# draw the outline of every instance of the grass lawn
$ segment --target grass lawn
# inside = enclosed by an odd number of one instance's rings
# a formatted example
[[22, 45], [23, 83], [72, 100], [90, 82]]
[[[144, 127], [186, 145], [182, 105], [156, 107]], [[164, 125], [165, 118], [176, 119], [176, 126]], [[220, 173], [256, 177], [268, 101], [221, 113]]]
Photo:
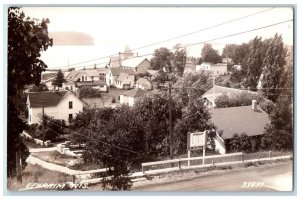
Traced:
[[7, 189], [11, 191], [15, 191], [26, 187], [27, 184], [32, 183], [46, 183], [50, 184], [59, 183], [71, 182], [72, 181], [72, 177], [66, 174], [61, 173], [48, 170], [41, 167], [37, 165], [33, 165], [29, 164], [29, 166], [28, 164], [23, 172], [22, 180], [22, 184], [18, 183], [16, 179], [17, 178], [8, 178], [7, 181]]
[[47, 152], [43, 152], [31, 153], [31, 155], [47, 162], [53, 163], [59, 165], [67, 167], [66, 161], [75, 160], [77, 159], [72, 157], [61, 154], [59, 152], [55, 151], [49, 151]]

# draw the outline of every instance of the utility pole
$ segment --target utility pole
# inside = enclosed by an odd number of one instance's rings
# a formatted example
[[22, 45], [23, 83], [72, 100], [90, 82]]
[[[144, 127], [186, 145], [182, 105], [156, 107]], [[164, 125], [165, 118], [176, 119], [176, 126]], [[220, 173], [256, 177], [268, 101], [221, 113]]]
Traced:
[[42, 120], [43, 118], [42, 122], [43, 126], [42, 125], [43, 129], [42, 128], [43, 131], [43, 145], [44, 147], [45, 133], [45, 125], [44, 120], [45, 122], [44, 108], [44, 102], [43, 100], [42, 109]]
[[169, 134], [170, 150], [170, 159], [173, 159], [173, 132], [172, 128], [173, 130], [172, 123], [172, 101], [171, 97], [172, 99], [171, 94], [171, 82], [169, 82]]

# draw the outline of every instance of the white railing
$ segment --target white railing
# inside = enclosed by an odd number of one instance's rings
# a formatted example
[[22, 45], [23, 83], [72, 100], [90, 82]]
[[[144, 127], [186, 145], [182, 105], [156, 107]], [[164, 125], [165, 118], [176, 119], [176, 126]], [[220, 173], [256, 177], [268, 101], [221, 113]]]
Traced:
[[[145, 167], [149, 167], [161, 165], [168, 164], [176, 164], [177, 162], [177, 167], [175, 168], [181, 169], [182, 165], [182, 163], [186, 161], [189, 163], [192, 161], [198, 160], [202, 161], [203, 166], [205, 164], [205, 160], [211, 159], [211, 163], [208, 164], [214, 164], [216, 159], [220, 158], [233, 157], [240, 157], [240, 159], [239, 161], [243, 162], [243, 153], [241, 152], [237, 152], [239, 153], [234, 153], [222, 155], [216, 155], [201, 157], [182, 158], [169, 160], [160, 161], [152, 162], [142, 163], [142, 172], [146, 172]], [[175, 167], [164, 167], [164, 169], [173, 168]], [[230, 162], [229, 160], [228, 162]], [[189, 168], [189, 165], [188, 166]]]

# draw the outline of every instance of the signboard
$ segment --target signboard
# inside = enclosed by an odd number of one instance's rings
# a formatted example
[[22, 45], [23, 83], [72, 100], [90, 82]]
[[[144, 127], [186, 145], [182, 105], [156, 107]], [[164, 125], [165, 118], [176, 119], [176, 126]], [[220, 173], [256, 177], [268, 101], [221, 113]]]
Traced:
[[206, 146], [207, 138], [207, 133], [205, 130], [204, 132], [200, 132], [188, 133], [188, 135], [187, 139], [188, 139], [187, 143], [188, 149], [201, 147]]

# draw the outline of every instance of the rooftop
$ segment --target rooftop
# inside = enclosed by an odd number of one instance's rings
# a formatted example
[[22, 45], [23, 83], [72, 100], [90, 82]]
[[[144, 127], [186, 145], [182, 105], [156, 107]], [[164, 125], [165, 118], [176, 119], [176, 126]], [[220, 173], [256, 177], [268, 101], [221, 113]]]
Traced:
[[122, 61], [121, 65], [125, 67], [135, 68], [136, 67], [145, 60], [148, 60], [146, 61], [150, 62], [147, 58], [143, 57], [132, 57], [134, 58], [129, 58], [123, 61]]
[[139, 88], [135, 88], [133, 89], [128, 91], [122, 94], [122, 95], [131, 97], [136, 98], [141, 96], [147, 93], [148, 92], [144, 90]]
[[144, 85], [145, 84], [150, 83], [151, 85], [151, 83], [148, 79], [144, 78], [139, 78], [136, 82], [136, 84]]
[[125, 73], [130, 75], [134, 75], [135, 73], [133, 69], [124, 69], [120, 67], [116, 67], [118, 68], [110, 68], [111, 72], [112, 72], [113, 76], [119, 76], [121, 72], [122, 73]]
[[222, 139], [229, 139], [234, 137], [232, 136], [236, 133], [240, 134], [244, 132], [249, 136], [263, 135], [265, 125], [270, 122], [268, 115], [262, 109], [257, 106], [257, 111], [253, 111], [250, 106], [239, 106], [241, 107], [219, 108], [211, 110], [212, 119], [213, 123], [217, 126], [217, 130], [223, 130]]
[[44, 104], [44, 107], [53, 107], [57, 105], [68, 92], [69, 91], [64, 90], [62, 91], [55, 91], [57, 92], [50, 91], [40, 92], [28, 93], [29, 103], [30, 103], [30, 107], [35, 108], [42, 107]]
[[121, 72], [117, 78], [115, 79], [118, 81], [120, 81], [124, 84], [130, 84], [131, 80], [132, 81], [134, 82], [135, 81], [129, 78], [129, 74]]

